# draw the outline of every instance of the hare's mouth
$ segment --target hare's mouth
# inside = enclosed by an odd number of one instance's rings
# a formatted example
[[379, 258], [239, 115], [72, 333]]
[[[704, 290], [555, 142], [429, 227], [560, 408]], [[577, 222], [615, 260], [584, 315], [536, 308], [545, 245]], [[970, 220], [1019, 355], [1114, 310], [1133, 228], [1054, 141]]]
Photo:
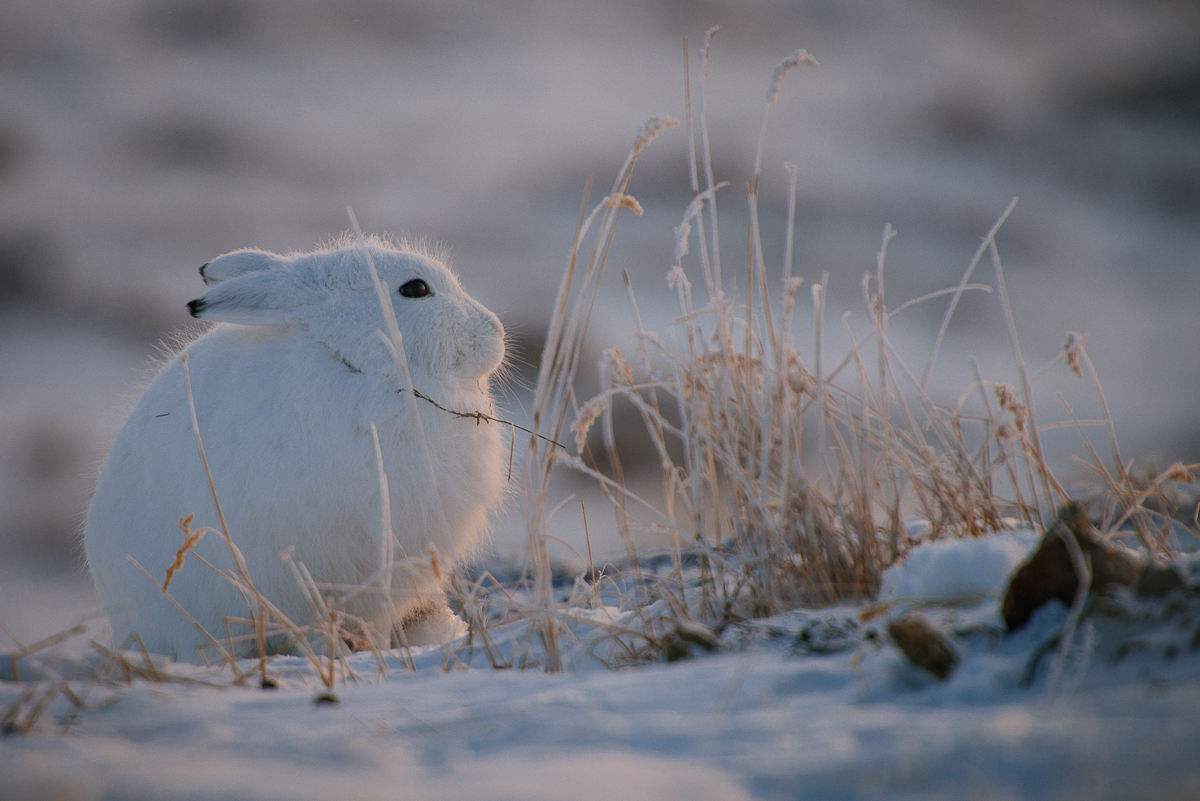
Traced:
[[495, 338], [482, 338], [469, 349], [456, 348], [450, 371], [467, 379], [477, 379], [486, 377], [495, 371], [502, 362], [505, 354], [505, 349], [502, 337]]

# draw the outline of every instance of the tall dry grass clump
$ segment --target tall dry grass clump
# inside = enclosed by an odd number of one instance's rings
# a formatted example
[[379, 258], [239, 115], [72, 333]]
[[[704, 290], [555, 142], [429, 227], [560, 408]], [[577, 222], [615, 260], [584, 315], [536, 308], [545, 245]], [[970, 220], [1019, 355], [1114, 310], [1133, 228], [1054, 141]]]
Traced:
[[[759, 222], [758, 193], [768, 116], [788, 70], [817, 62], [802, 49], [779, 64], [770, 80], [752, 175], [745, 185], [749, 214], [745, 253], [732, 275], [723, 274], [717, 195], [727, 184], [714, 181], [706, 115], [708, 59], [714, 28], [701, 49], [699, 120], [693, 125], [690, 87], [687, 126], [692, 197], [678, 228], [668, 281], [677, 298], [679, 315], [671, 330], [660, 334], [644, 329], [629, 278], [624, 276], [634, 321], [632, 350], [608, 349], [600, 365], [601, 392], [585, 402], [574, 395], [580, 355], [617, 220], [623, 210], [641, 211], [628, 190], [639, 153], [673, 120], [655, 118], [646, 125], [607, 196], [588, 213], [586, 201], [543, 352], [534, 408], [534, 429], [554, 441], [573, 430], [576, 447], [570, 452], [531, 437], [524, 485], [535, 593], [546, 611], [542, 638], [553, 652], [555, 629], [549, 577], [547, 491], [555, 466], [568, 467], [596, 479], [614, 503], [637, 586], [669, 606], [674, 619], [721, 626], [735, 619], [764, 616], [805, 604], [826, 604], [870, 598], [879, 588], [881, 574], [920, 541], [975, 536], [1020, 524], [1036, 529], [1072, 497], [1047, 466], [1041, 438], [1046, 428], [1072, 426], [1080, 432], [1089, 468], [1099, 479], [1095, 505], [1104, 531], [1130, 530], [1153, 556], [1170, 551], [1171, 515], [1151, 503], [1172, 482], [1190, 480], [1191, 470], [1178, 464], [1138, 485], [1120, 455], [1100, 386], [1080, 336], [1071, 333], [1058, 362], [1090, 381], [1105, 415], [1103, 420], [1078, 421], [1063, 400], [1067, 420], [1040, 428], [1034, 413], [1033, 384], [1022, 356], [995, 236], [1016, 205], [1015, 198], [986, 234], [958, 284], [891, 307], [885, 294], [885, 262], [893, 230], [885, 226], [874, 272], [863, 275], [862, 298], [872, 327], [858, 337], [843, 317], [844, 355], [832, 364], [825, 355], [832, 327], [825, 317], [827, 274], [808, 288], [792, 271], [797, 172], [787, 165], [788, 209], [783, 264], [765, 263]], [[1018, 378], [1015, 384], [988, 382], [974, 363], [976, 381], [952, 403], [938, 403], [927, 391], [939, 348], [964, 292], [992, 292], [1005, 316]], [[659, 459], [662, 503], [652, 503], [625, 482], [612, 425], [614, 403], [632, 404]], [[917, 372], [905, 363], [888, 337], [890, 320], [913, 305], [941, 299], [948, 307], [925, 366]], [[649, 585], [638, 571], [632, 517], [668, 531], [675, 545], [672, 570]], [[1098, 455], [1084, 431], [1099, 425], [1110, 439], [1112, 461]], [[599, 424], [607, 468], [602, 473], [588, 446], [588, 431]], [[802, 354], [793, 332], [810, 324], [813, 350]], [[993, 284], [971, 282], [980, 264], [992, 266]]]

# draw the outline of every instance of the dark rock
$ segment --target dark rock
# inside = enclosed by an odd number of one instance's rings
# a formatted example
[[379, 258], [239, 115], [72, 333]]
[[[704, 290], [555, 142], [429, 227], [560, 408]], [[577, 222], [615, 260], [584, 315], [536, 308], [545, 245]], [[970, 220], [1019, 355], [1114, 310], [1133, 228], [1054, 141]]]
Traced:
[[1102, 539], [1079, 508], [1072, 503], [1061, 511], [1055, 524], [1046, 531], [1038, 549], [1012, 576], [1004, 597], [1002, 611], [1008, 630], [1013, 631], [1024, 625], [1036, 610], [1052, 599], [1057, 599], [1069, 606], [1073, 604], [1080, 583], [1065, 538], [1072, 537], [1090, 564], [1092, 576], [1089, 590], [1094, 591], [1117, 585], [1134, 588], [1138, 583], [1143, 567], [1132, 554]]
[[1186, 586], [1184, 579], [1176, 569], [1170, 565], [1150, 564], [1142, 570], [1136, 585], [1137, 594], [1144, 597], [1161, 597]]
[[665, 657], [668, 662], [680, 661], [693, 655], [692, 646], [698, 647], [704, 651], [712, 651], [717, 649], [719, 645], [717, 635], [709, 628], [701, 624], [690, 621], [679, 621], [676, 626], [674, 632], [665, 639], [662, 644]]
[[718, 648], [718, 639], [714, 632], [706, 626], [692, 621], [680, 621], [676, 627], [676, 636], [682, 641], [702, 647], [705, 651], [712, 651]]
[[869, 633], [864, 634], [854, 617], [828, 615], [808, 621], [795, 635], [791, 647], [794, 653], [823, 654], [836, 653], [856, 648]]
[[676, 638], [670, 638], [663, 645], [664, 656], [667, 662], [677, 662], [691, 657], [691, 649], [683, 642]]
[[959, 662], [957, 650], [947, 636], [919, 617], [908, 617], [888, 624], [888, 634], [909, 660], [938, 678], [943, 680], [949, 677]]

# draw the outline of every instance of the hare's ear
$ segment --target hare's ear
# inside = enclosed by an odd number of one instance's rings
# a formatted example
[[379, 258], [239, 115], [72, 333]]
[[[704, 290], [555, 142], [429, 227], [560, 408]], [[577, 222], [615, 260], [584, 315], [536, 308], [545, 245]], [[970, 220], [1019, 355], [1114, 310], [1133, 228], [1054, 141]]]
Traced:
[[213, 286], [230, 279], [248, 273], [271, 269], [282, 264], [282, 259], [274, 254], [260, 250], [246, 249], [223, 255], [200, 267], [200, 274], [206, 285]]
[[261, 269], [224, 279], [200, 298], [190, 301], [187, 305], [192, 316], [203, 320], [256, 326], [285, 324], [293, 318], [291, 312], [311, 299], [311, 292], [303, 292], [304, 284], [291, 269]]

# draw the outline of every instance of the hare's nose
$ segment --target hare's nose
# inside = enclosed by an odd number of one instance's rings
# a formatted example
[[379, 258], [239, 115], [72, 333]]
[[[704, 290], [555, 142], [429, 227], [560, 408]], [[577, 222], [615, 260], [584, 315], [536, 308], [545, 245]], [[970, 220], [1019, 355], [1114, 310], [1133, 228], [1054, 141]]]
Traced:
[[502, 323], [498, 317], [488, 309], [488, 320], [492, 327], [496, 336], [503, 338], [504, 334], [504, 328]]

